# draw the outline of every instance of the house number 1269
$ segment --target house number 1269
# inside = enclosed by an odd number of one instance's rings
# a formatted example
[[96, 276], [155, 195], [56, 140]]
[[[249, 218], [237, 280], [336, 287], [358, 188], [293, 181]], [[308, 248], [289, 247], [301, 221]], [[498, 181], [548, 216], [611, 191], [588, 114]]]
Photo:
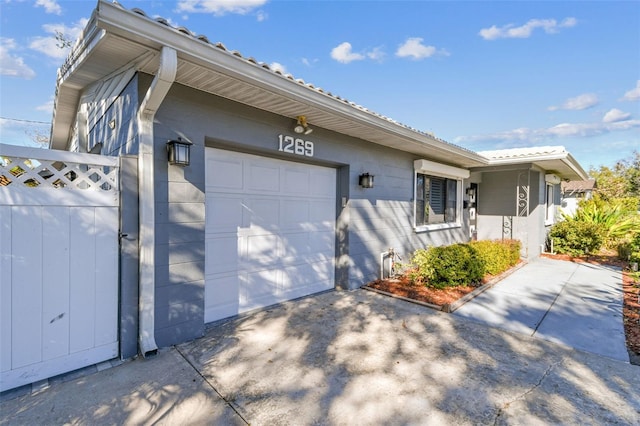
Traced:
[[295, 138], [291, 136], [287, 136], [279, 135], [279, 151], [287, 153], [305, 156], [309, 157], [313, 157], [314, 153], [314, 146], [313, 142], [309, 141], [305, 141], [299, 138]]

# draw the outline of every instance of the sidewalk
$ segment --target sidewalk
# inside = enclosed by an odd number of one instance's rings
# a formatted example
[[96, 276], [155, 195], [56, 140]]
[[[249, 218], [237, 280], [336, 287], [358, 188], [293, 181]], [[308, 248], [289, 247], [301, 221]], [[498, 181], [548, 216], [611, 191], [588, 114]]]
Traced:
[[541, 258], [526, 265], [503, 280], [495, 286], [472, 300], [457, 310], [454, 315], [495, 327], [520, 333], [622, 361], [629, 362], [629, 356], [626, 347], [622, 315], [623, 304], [622, 289], [622, 275], [619, 269], [609, 267]]

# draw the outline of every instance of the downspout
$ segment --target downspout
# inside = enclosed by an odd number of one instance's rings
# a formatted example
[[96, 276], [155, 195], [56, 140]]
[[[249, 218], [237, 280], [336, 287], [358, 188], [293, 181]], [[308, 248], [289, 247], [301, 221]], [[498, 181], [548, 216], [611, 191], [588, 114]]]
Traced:
[[140, 105], [137, 115], [139, 134], [138, 173], [139, 205], [139, 329], [138, 339], [140, 352], [144, 356], [155, 354], [158, 348], [155, 339], [155, 323], [154, 319], [155, 303], [155, 224], [154, 173], [154, 137], [153, 124], [155, 115], [170, 88], [175, 80], [177, 69], [177, 54], [174, 49], [164, 46], [161, 50], [159, 69], [146, 94]]

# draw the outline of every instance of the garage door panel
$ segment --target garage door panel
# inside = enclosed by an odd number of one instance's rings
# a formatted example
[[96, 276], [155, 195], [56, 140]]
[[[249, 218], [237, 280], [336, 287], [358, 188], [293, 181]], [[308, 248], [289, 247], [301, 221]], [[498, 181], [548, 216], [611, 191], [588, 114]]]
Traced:
[[280, 271], [272, 269], [270, 270], [263, 270], [256, 272], [241, 274], [239, 282], [240, 282], [239, 308], [241, 313], [246, 311], [273, 304], [281, 301], [281, 293], [278, 287], [278, 276]]
[[283, 262], [292, 262], [301, 257], [310, 255], [312, 253], [309, 241], [309, 234], [306, 232], [300, 232], [296, 233], [288, 233], [283, 236], [282, 253]]
[[326, 231], [322, 232], [318, 231], [310, 234], [309, 237], [309, 243], [310, 249], [312, 253], [324, 254], [333, 257], [335, 254], [334, 248], [331, 244], [334, 242], [335, 236], [333, 231]]
[[236, 232], [238, 227], [242, 226], [243, 210], [244, 212], [243, 201], [242, 197], [233, 197], [225, 194], [215, 198], [215, 203], [212, 199], [208, 199], [206, 205], [206, 233]]
[[279, 226], [280, 216], [280, 202], [276, 199], [250, 199], [245, 201], [246, 207], [243, 212], [244, 212], [243, 226], [250, 227], [257, 232], [261, 232], [261, 230], [270, 229], [269, 233], [274, 231]]
[[322, 197], [326, 197], [335, 199], [335, 187], [336, 185], [335, 170], [331, 169], [315, 169], [310, 171], [310, 187], [309, 194], [313, 196]]
[[282, 209], [281, 207], [280, 229], [284, 231], [295, 230], [303, 230], [306, 226], [308, 231], [310, 226], [312, 224], [309, 219], [309, 202], [306, 200], [287, 199], [281, 201]]
[[263, 269], [278, 262], [281, 258], [282, 252], [280, 248], [282, 244], [280, 236], [271, 234], [265, 235], [257, 235], [247, 237], [247, 245], [246, 251], [242, 256], [240, 268], [249, 271]]
[[326, 201], [311, 200], [309, 203], [309, 222], [317, 226], [319, 225], [323, 228], [333, 231], [335, 224], [335, 205]]
[[239, 248], [238, 238], [234, 235], [226, 237], [210, 238], [206, 239], [207, 267], [207, 274], [216, 274], [226, 272], [237, 271], [238, 269], [239, 257], [238, 259]]
[[[218, 168], [217, 172], [207, 169], [207, 230], [205, 305], [205, 320], [208, 322], [334, 287], [335, 237], [336, 173], [334, 169], [207, 148], [207, 165]], [[242, 171], [244, 177], [242, 188], [234, 181]], [[224, 173], [231, 173], [234, 177], [229, 179]], [[208, 160], [212, 158], [220, 159], [217, 163]]]
[[307, 195], [309, 192], [309, 172], [299, 167], [288, 166], [284, 168], [283, 195]]
[[208, 188], [215, 188], [222, 189], [226, 191], [233, 191], [242, 190], [244, 183], [244, 169], [242, 159], [225, 158], [225, 156], [218, 156], [216, 157], [208, 157], [207, 161], [206, 184]]
[[239, 294], [238, 275], [235, 273], [231, 275], [220, 275], [212, 277], [208, 277], [206, 282], [207, 288], [205, 292], [205, 322], [208, 322], [238, 314], [239, 309]]
[[334, 274], [333, 269], [328, 262], [322, 262], [308, 263], [287, 267], [283, 269], [284, 274], [284, 278], [282, 287], [285, 292], [293, 289], [294, 287], [318, 285], [326, 285], [327, 282], [332, 282]]
[[278, 192], [280, 189], [280, 167], [277, 165], [270, 165], [260, 164], [256, 162], [250, 162], [248, 169], [247, 190], [255, 192], [262, 191]]

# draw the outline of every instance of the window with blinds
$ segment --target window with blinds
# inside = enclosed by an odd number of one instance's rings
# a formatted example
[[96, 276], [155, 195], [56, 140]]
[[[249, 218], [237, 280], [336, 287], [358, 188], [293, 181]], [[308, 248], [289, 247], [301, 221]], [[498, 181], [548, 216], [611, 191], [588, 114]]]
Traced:
[[457, 180], [417, 173], [416, 176], [416, 226], [421, 226], [425, 225], [457, 222], [458, 202], [458, 189], [459, 181]]

